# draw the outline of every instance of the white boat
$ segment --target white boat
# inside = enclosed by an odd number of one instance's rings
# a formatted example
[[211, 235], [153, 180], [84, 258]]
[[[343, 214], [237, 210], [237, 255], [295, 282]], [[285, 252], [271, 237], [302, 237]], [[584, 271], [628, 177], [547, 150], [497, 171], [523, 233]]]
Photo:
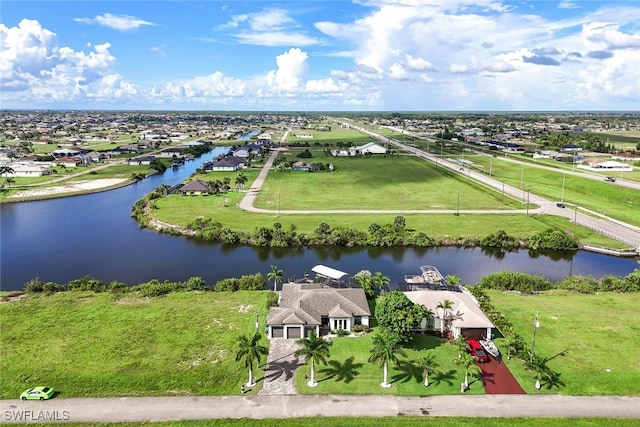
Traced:
[[420, 267], [421, 274], [412, 275], [414, 274], [404, 276], [405, 283], [410, 284], [421, 284], [440, 285], [444, 283], [445, 279], [436, 267], [428, 265], [425, 265]]
[[500, 354], [499, 350], [493, 341], [489, 339], [482, 339], [478, 341], [480, 344], [486, 352], [493, 356], [497, 358]]

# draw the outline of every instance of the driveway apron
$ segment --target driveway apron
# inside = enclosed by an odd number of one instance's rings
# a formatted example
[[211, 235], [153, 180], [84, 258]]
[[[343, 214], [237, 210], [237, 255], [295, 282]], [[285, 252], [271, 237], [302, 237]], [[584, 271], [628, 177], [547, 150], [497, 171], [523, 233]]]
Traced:
[[[496, 359], [491, 358], [490, 362], [478, 364], [482, 371], [481, 375], [484, 388], [486, 394], [526, 394], [526, 393], [515, 378], [506, 365], [501, 359], [499, 364]], [[500, 360], [502, 357], [500, 354]]]
[[297, 393], [294, 383], [294, 371], [303, 364], [303, 359], [293, 355], [298, 348], [296, 340], [280, 338], [271, 338], [262, 389], [258, 393], [258, 395], [292, 395]]

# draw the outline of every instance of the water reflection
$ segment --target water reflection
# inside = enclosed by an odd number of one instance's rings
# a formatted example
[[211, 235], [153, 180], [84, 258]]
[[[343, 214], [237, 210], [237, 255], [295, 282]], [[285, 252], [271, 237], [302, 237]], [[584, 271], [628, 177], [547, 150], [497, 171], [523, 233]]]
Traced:
[[609, 274], [625, 276], [638, 266], [635, 261], [581, 251], [575, 254], [566, 252], [532, 253], [526, 251], [504, 252], [481, 248], [438, 247], [434, 248], [344, 248], [322, 247], [300, 248], [259, 248], [211, 243], [142, 229], [129, 215], [134, 202], [161, 184], [175, 185], [190, 175], [207, 160], [227, 151], [229, 147], [221, 147], [197, 160], [123, 188], [102, 193], [58, 199], [0, 205], [0, 246], [2, 250], [0, 269], [2, 290], [22, 289], [24, 284], [33, 278], [62, 283], [87, 275], [107, 282], [116, 280], [129, 284], [141, 283], [155, 278], [160, 280], [183, 281], [192, 276], [200, 276], [210, 285], [224, 278], [259, 272], [266, 276], [272, 264], [283, 270], [286, 278], [300, 278], [316, 264], [324, 264], [354, 274], [363, 269], [381, 272], [395, 282], [402, 281], [404, 274], [417, 273], [422, 264], [436, 265], [443, 274], [457, 274], [463, 283], [476, 284], [482, 276], [496, 271], [509, 270], [541, 275], [555, 282], [571, 274], [592, 275], [597, 278]]

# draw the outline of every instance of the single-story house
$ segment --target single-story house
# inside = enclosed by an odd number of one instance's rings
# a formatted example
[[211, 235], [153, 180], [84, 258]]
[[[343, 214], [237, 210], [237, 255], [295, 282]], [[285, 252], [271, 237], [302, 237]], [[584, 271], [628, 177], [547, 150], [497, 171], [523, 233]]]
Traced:
[[383, 147], [373, 142], [368, 143], [361, 146], [353, 147], [349, 147], [349, 151], [351, 156], [358, 154], [386, 154], [387, 150]]
[[623, 171], [629, 172], [633, 171], [633, 166], [621, 162], [609, 160], [610, 161], [605, 161], [595, 158], [597, 159], [590, 159], [584, 160], [586, 164], [582, 164], [577, 167], [590, 170], [598, 171], [625, 172]]
[[244, 160], [238, 157], [232, 156], [226, 156], [214, 162], [205, 164], [203, 169], [206, 171], [235, 171], [245, 166]]
[[9, 165], [15, 173], [11, 174], [6, 173], [1, 176], [8, 177], [39, 177], [45, 175], [49, 175], [50, 173], [49, 169], [45, 166], [32, 163], [15, 163]]
[[[424, 319], [421, 326], [423, 330], [443, 331], [454, 338], [461, 336], [466, 338], [479, 339], [486, 337], [491, 337], [492, 329], [495, 327], [480, 308], [473, 297], [464, 292], [426, 290], [424, 291], [408, 291], [403, 293], [413, 302], [422, 306], [430, 310], [434, 313], [433, 323], [429, 324], [428, 320]], [[442, 309], [437, 306], [447, 300], [448, 300], [452, 302], [452, 308], [448, 310], [445, 318]]]
[[141, 165], [150, 165], [158, 162], [157, 158], [154, 156], [142, 156], [138, 157], [132, 158], [128, 160], [128, 165], [136, 166]]
[[338, 289], [317, 283], [290, 283], [283, 284], [279, 305], [270, 309], [267, 317], [268, 337], [273, 338], [299, 339], [308, 335], [311, 331], [315, 331], [318, 336], [337, 330], [344, 330], [351, 331], [354, 325], [362, 324], [368, 326], [371, 314], [363, 288], [342, 288]]
[[65, 148], [63, 149], [57, 149], [51, 152], [51, 155], [56, 158], [71, 157], [76, 156], [83, 153], [83, 150]]
[[193, 195], [197, 195], [208, 194], [211, 190], [208, 183], [204, 181], [200, 180], [195, 180], [177, 189], [178, 192], [182, 194]]
[[158, 156], [161, 157], [165, 158], [180, 157], [180, 158], [185, 156], [186, 154], [183, 149], [178, 148], [174, 147], [170, 147], [165, 149], [160, 152]]
[[292, 170], [295, 171], [305, 171], [310, 172], [315, 171], [318, 169], [318, 165], [315, 163], [307, 163], [300, 161], [296, 161], [292, 166]]

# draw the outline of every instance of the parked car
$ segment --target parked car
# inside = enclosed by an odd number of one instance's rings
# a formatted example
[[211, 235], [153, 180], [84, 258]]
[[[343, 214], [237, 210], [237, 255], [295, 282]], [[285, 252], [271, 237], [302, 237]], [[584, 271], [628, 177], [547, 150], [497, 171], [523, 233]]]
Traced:
[[612, 182], [616, 182], [616, 178], [615, 177], [611, 177], [609, 176], [605, 178], [605, 181]]
[[21, 393], [20, 398], [23, 400], [47, 400], [53, 397], [55, 392], [53, 388], [45, 386], [38, 386], [28, 389]]
[[565, 205], [563, 203], [559, 202], [555, 204], [557, 205], [557, 206], [561, 208], [565, 208]]
[[491, 361], [488, 355], [482, 347], [478, 340], [468, 339], [466, 341], [468, 345], [466, 350], [474, 357], [477, 362], [481, 363], [485, 363]]

